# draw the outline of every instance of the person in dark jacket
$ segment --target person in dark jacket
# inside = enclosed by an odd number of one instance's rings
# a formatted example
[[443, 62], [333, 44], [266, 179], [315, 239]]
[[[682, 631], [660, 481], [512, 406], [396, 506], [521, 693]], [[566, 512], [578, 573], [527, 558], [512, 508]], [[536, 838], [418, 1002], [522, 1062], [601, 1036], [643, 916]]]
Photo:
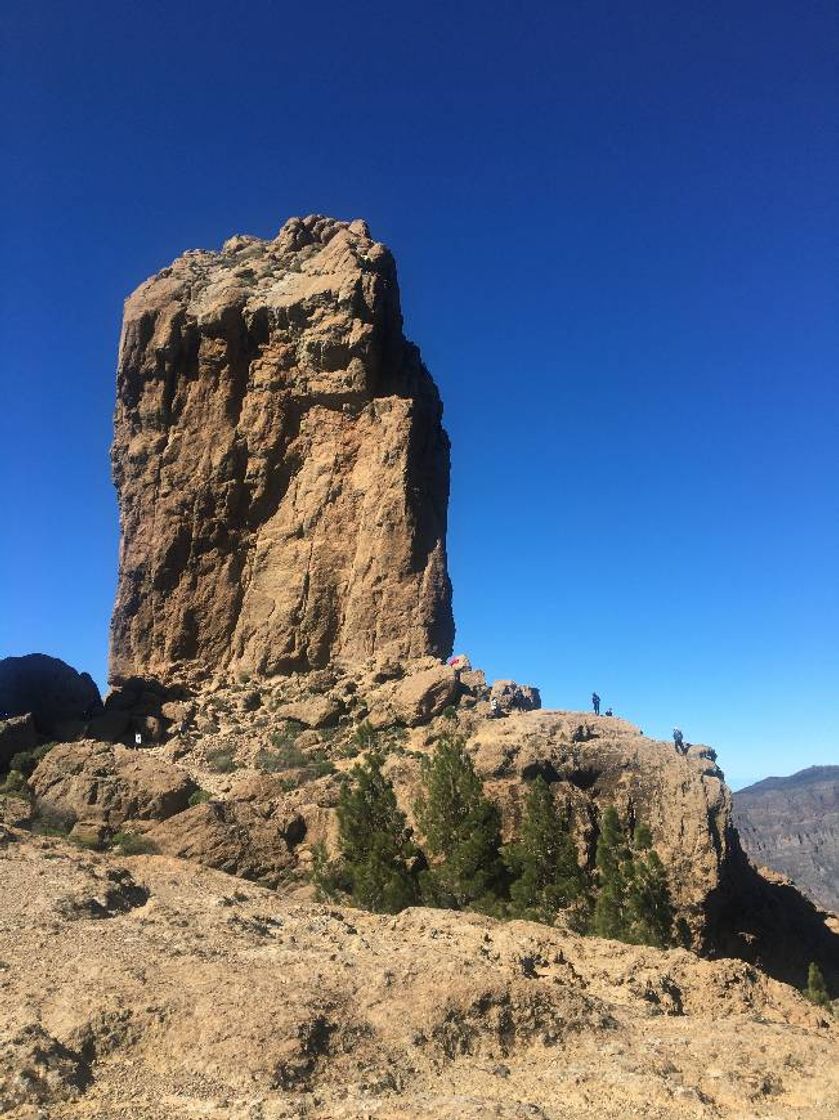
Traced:
[[595, 715], [600, 715], [600, 697], [596, 692], [592, 692], [592, 702], [593, 710]]
[[683, 733], [679, 728], [673, 728], [673, 738], [675, 747], [678, 752], [683, 754], [686, 753], [686, 748], [684, 744]]

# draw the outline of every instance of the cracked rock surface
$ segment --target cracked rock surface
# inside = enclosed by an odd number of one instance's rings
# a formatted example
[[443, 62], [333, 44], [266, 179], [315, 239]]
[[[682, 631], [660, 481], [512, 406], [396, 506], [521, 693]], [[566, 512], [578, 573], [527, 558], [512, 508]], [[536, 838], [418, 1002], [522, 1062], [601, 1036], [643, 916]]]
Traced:
[[288, 221], [274, 240], [235, 236], [218, 252], [190, 251], [141, 286], [126, 302], [120, 349], [112, 462], [121, 515], [120, 570], [111, 641], [111, 680], [118, 685], [134, 676], [167, 681], [199, 679], [221, 668], [272, 673], [325, 666], [336, 659], [354, 663], [373, 654], [407, 658], [451, 653], [453, 624], [445, 545], [449, 479], [449, 450], [439, 394], [414, 345], [404, 338], [395, 263], [388, 249], [371, 238], [365, 223], [313, 216]]

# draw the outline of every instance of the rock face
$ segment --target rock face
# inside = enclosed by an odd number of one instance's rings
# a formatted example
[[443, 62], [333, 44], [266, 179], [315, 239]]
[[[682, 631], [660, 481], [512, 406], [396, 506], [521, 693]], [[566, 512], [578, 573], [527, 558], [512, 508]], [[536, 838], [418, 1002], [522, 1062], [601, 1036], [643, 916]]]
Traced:
[[768, 778], [736, 793], [734, 799], [734, 817], [744, 848], [755, 862], [788, 876], [815, 901], [827, 909], [839, 913], [839, 766], [814, 766], [784, 778]]
[[101, 708], [101, 698], [97, 687], [88, 673], [80, 673], [60, 659], [37, 653], [19, 657], [10, 657], [0, 660], [0, 713], [16, 716], [32, 713], [38, 731], [47, 736], [62, 732], [62, 725], [75, 722], [80, 723]]
[[441, 425], [441, 398], [415, 347], [404, 339], [394, 259], [384, 246], [372, 240], [365, 224], [315, 217], [288, 220], [274, 241], [234, 237], [218, 252], [189, 252], [140, 287], [127, 302], [121, 341], [112, 462], [121, 515], [120, 571], [111, 638], [111, 680], [118, 685], [132, 676], [167, 681], [198, 679], [220, 669], [265, 674], [322, 667], [335, 660], [358, 662], [376, 653], [396, 657], [446, 656], [452, 648], [453, 624], [445, 545], [449, 475], [449, 442]]

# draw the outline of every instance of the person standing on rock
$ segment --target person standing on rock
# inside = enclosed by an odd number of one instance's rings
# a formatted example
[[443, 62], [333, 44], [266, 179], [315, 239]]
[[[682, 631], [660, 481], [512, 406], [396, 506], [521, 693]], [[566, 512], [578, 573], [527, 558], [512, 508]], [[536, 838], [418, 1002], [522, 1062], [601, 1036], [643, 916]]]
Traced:
[[599, 716], [600, 712], [600, 697], [596, 692], [592, 692], [592, 703], [594, 714]]
[[684, 745], [683, 732], [678, 728], [673, 728], [673, 738], [675, 747], [678, 752], [683, 754], [686, 753], [686, 749]]

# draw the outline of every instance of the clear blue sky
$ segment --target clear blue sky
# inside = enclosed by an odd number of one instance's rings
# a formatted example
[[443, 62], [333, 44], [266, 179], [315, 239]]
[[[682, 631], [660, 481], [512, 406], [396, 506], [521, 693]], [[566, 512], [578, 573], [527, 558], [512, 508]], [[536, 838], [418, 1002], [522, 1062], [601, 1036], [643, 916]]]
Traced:
[[398, 256], [407, 326], [441, 387], [453, 449], [450, 549], [459, 648], [490, 673], [538, 683], [548, 706], [584, 708], [592, 690], [651, 734], [666, 736], [677, 721], [689, 740], [713, 743], [733, 785], [839, 758], [839, 402], [837, 313], [837, 9], [834, 2], [626, 2], [355, 4], [6, 1], [3, 18], [2, 316], [0, 654], [47, 651], [105, 679], [107, 627], [115, 583], [118, 520], [107, 464], [121, 302], [135, 286], [188, 247], [215, 247], [236, 231], [272, 236], [288, 215], [316, 212], [365, 219]]

